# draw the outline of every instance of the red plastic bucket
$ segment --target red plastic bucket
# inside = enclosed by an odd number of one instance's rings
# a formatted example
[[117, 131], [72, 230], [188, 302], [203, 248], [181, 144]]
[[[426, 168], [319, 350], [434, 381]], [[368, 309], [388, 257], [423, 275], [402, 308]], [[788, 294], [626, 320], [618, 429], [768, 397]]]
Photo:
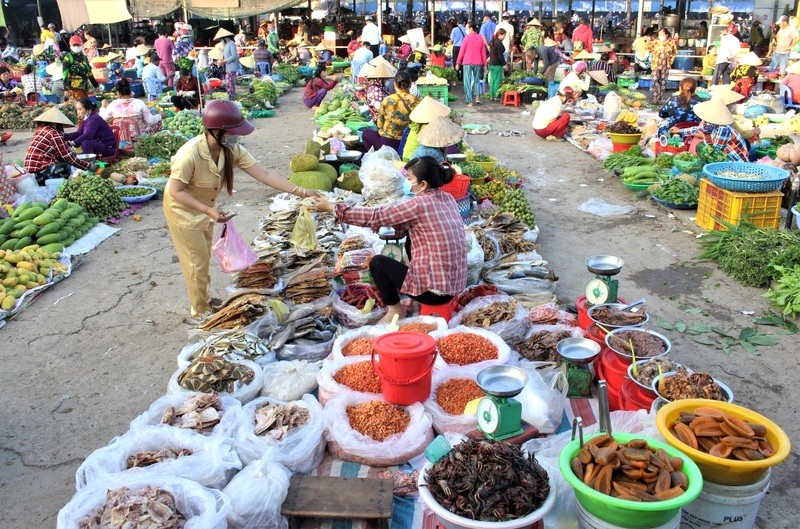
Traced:
[[[393, 332], [378, 337], [373, 341], [372, 363], [374, 371], [381, 379], [382, 393], [387, 402], [399, 405], [408, 405], [427, 400], [431, 391], [431, 375], [436, 356], [436, 341], [426, 333], [406, 332]], [[376, 361], [376, 353], [380, 359]]]
[[602, 370], [609, 388], [619, 393], [622, 389], [622, 387], [627, 375], [627, 365], [618, 358], [610, 349], [606, 347], [601, 351], [599, 364], [602, 364]]
[[596, 324], [591, 324], [585, 331], [586, 337], [599, 344], [602, 348], [606, 348], [605, 337], [606, 333], [599, 328]]
[[622, 388], [622, 394], [625, 404], [625, 409], [628, 411], [635, 411], [641, 409], [650, 410], [652, 404], [656, 397], [656, 396], [651, 393], [644, 390], [631, 379], [625, 379]]

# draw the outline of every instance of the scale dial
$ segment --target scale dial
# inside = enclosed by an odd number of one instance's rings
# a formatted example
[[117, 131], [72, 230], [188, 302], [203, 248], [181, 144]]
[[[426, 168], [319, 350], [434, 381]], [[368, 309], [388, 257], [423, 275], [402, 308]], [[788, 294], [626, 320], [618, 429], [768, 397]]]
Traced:
[[499, 426], [499, 410], [495, 401], [490, 398], [484, 398], [479, 401], [477, 413], [478, 424], [482, 432], [490, 435], [495, 433]]
[[587, 302], [593, 305], [602, 304], [606, 303], [609, 299], [610, 295], [610, 291], [606, 282], [599, 278], [595, 278], [588, 282], [585, 288], [585, 295], [587, 299]]

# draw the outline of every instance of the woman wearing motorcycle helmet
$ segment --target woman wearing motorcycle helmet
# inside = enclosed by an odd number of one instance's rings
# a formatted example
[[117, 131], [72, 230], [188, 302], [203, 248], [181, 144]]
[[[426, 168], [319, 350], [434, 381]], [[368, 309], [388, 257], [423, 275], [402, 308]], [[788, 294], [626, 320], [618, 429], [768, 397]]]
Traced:
[[212, 308], [209, 267], [214, 224], [225, 222], [234, 216], [217, 207], [216, 199], [224, 187], [230, 196], [233, 192], [234, 168], [239, 168], [256, 180], [280, 191], [303, 197], [313, 196], [315, 192], [297, 186], [259, 164], [245, 148], [238, 144], [239, 137], [250, 134], [255, 128], [244, 118], [240, 110], [233, 102], [225, 100], [213, 100], [204, 108], [202, 121], [205, 131], [182, 146], [172, 159], [170, 178], [164, 193], [163, 208], [169, 230], [182, 270], [191, 306], [191, 317], [200, 319], [208, 315]]

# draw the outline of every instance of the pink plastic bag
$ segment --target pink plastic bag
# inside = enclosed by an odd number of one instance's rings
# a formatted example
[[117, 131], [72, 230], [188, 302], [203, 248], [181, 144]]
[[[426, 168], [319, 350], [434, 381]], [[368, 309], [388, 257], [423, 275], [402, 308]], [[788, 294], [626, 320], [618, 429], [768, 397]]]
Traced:
[[224, 272], [229, 273], [243, 270], [249, 267], [257, 261], [258, 257], [250, 246], [244, 242], [240, 235], [236, 230], [231, 220], [228, 220], [221, 228], [215, 237], [212, 247], [212, 251], [219, 263], [221, 268]]

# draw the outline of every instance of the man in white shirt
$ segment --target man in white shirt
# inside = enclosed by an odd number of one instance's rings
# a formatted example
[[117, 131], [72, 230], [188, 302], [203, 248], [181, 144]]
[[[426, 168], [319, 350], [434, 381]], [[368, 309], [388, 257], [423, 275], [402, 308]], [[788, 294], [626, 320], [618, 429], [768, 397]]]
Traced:
[[545, 138], [549, 141], [562, 140], [567, 132], [570, 119], [570, 114], [561, 111], [563, 104], [567, 102], [574, 102], [575, 96], [575, 91], [569, 87], [560, 88], [557, 94], [553, 97], [540, 104], [535, 113], [532, 125], [535, 133], [540, 137]]
[[799, 39], [796, 30], [789, 25], [789, 20], [787, 16], [781, 16], [778, 21], [779, 29], [776, 35], [775, 47], [770, 64], [769, 71], [779, 70], [781, 75], [785, 75], [791, 51], [797, 43]]
[[505, 50], [504, 58], [508, 64], [510, 61], [510, 53], [514, 35], [514, 26], [510, 22], [510, 14], [506, 11], [502, 16], [502, 20], [498, 25], [497, 23], [496, 31], [500, 29], [504, 29], [506, 33], [503, 42]]
[[145, 65], [142, 71], [142, 83], [149, 101], [155, 100], [161, 97], [163, 89], [163, 84], [166, 78], [159, 65], [160, 63], [157, 53], [150, 53], [150, 63]]
[[355, 51], [351, 59], [351, 71], [354, 84], [358, 84], [359, 73], [362, 67], [374, 58], [374, 56], [371, 50], [370, 44], [363, 41], [361, 47]]
[[379, 48], [381, 40], [381, 35], [380, 30], [373, 22], [372, 16], [365, 16], [365, 25], [362, 31], [361, 38], [362, 42], [368, 42], [374, 57], [379, 56]]
[[717, 85], [721, 77], [723, 84], [730, 84], [730, 75], [732, 68], [732, 63], [741, 50], [740, 40], [730, 32], [730, 27], [722, 29], [720, 40], [720, 45], [717, 50], [717, 58], [715, 68], [712, 79], [712, 85]]

